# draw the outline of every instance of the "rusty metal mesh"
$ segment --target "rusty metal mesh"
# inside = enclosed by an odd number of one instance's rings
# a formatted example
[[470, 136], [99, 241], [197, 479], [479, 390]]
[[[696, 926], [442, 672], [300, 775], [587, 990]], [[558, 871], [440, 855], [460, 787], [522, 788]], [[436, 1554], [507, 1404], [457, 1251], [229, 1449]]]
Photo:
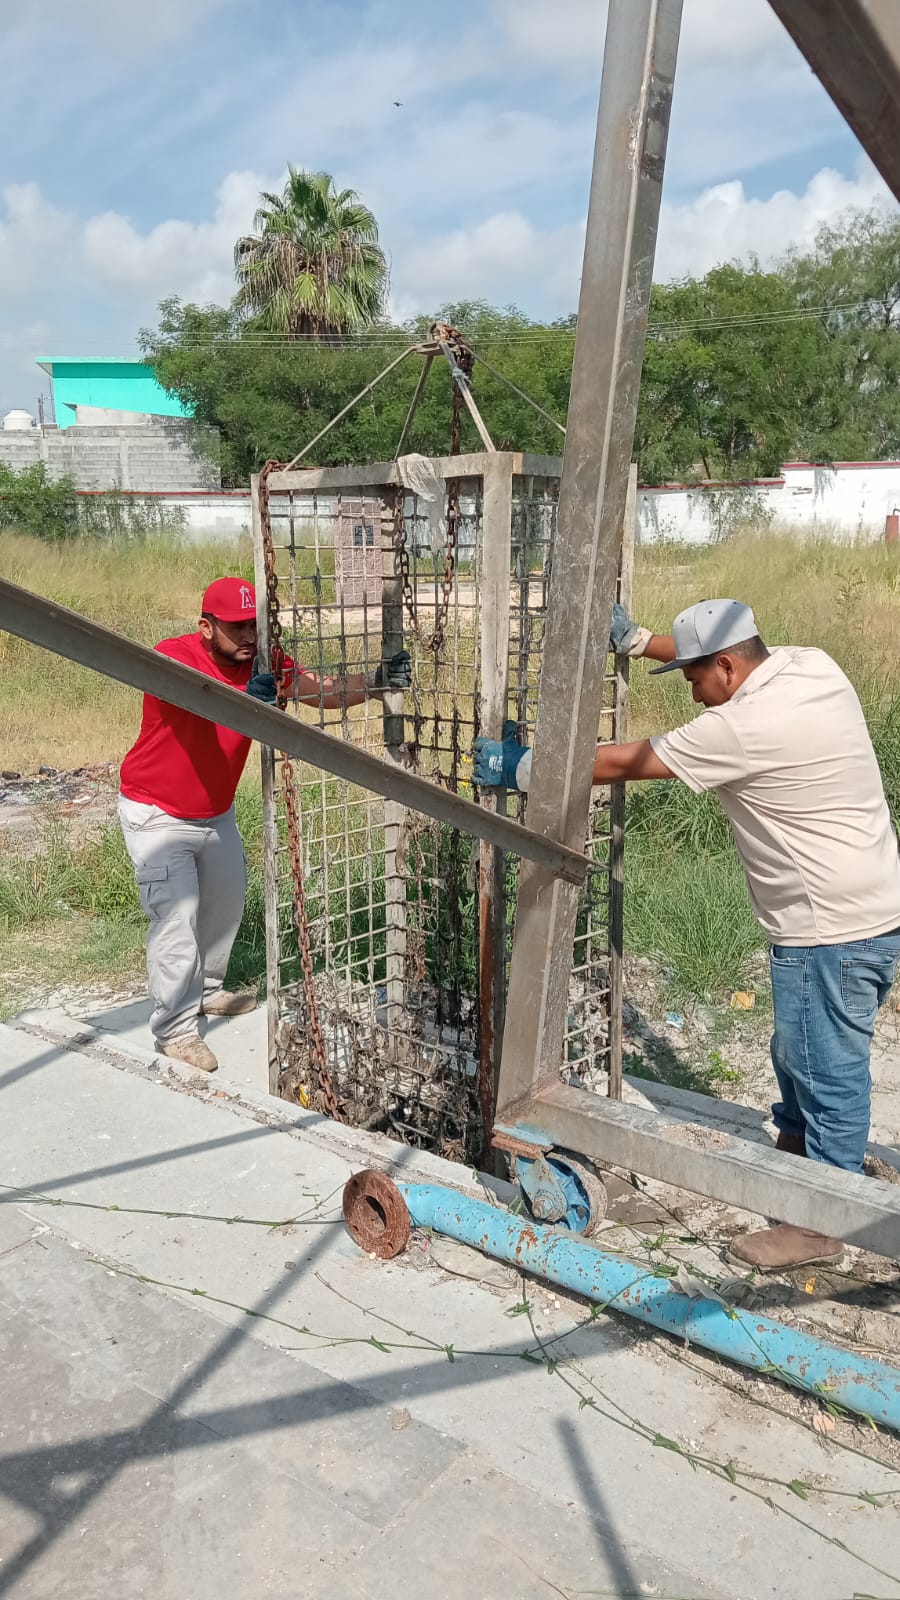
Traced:
[[[461, 1160], [475, 1160], [484, 1145], [477, 1090], [479, 1052], [477, 843], [453, 829], [308, 766], [296, 763], [307, 915], [318, 1008], [331, 1074], [346, 1120]], [[374, 670], [399, 616], [398, 537], [410, 563], [402, 623], [404, 644], [412, 656], [412, 686], [404, 696], [403, 745], [388, 752], [436, 782], [470, 796], [470, 751], [478, 729], [482, 488], [480, 477], [458, 482], [452, 584], [443, 587], [447, 551], [431, 548], [429, 522], [413, 494], [376, 489], [279, 491], [276, 476], [269, 483], [269, 505], [284, 647], [297, 663], [324, 676]], [[533, 736], [556, 513], [557, 479], [516, 477], [514, 481], [510, 605], [509, 705], [526, 743]], [[276, 803], [275, 885], [269, 908], [277, 950], [274, 1031], [280, 1093], [317, 1105], [317, 1084], [310, 1057], [283, 802]], [[580, 903], [564, 1068], [592, 1086], [601, 1082], [608, 1062], [608, 883], [606, 871], [591, 876]], [[381, 755], [387, 723], [379, 697], [357, 707], [294, 706], [293, 713]], [[591, 820], [590, 852], [605, 867], [608, 859], [608, 804], [599, 799]], [[517, 862], [507, 859], [505, 883], [505, 947], [498, 962], [505, 974], [515, 905]], [[523, 797], [509, 799], [524, 816]]]

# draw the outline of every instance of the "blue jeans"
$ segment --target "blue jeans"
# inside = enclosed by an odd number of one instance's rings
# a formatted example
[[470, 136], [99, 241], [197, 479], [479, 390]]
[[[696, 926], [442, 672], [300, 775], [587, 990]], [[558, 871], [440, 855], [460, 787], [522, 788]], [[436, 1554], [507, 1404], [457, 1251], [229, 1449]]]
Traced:
[[782, 1100], [772, 1108], [778, 1130], [804, 1138], [808, 1158], [859, 1173], [863, 1167], [870, 1122], [870, 1049], [877, 1011], [891, 990], [900, 957], [900, 929], [874, 938], [837, 945], [804, 947], [772, 946], [770, 957], [774, 1018], [771, 1055]]

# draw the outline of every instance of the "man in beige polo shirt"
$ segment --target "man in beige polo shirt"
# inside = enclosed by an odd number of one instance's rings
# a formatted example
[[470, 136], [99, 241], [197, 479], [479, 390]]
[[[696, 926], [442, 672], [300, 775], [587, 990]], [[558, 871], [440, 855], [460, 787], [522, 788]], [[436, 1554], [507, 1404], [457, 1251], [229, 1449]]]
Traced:
[[[733, 600], [710, 600], [691, 607], [675, 620], [672, 636], [654, 636], [617, 609], [613, 624], [613, 647], [661, 662], [658, 672], [681, 669], [704, 713], [669, 734], [627, 744], [598, 746], [593, 782], [679, 778], [696, 793], [715, 789], [728, 816], [755, 912], [769, 938], [774, 1017], [772, 1059], [781, 1097], [773, 1109], [779, 1149], [859, 1173], [863, 1167], [870, 1117], [870, 1048], [877, 1011], [891, 990], [900, 956], [900, 857], [871, 740], [856, 693], [836, 663], [819, 649], [785, 647], [766, 650], [749, 607]], [[759, 1269], [780, 1269], [841, 1258], [842, 1242], [786, 1223], [739, 1239], [731, 1253]], [[509, 723], [502, 741], [477, 741], [474, 781], [528, 790], [531, 760]]]

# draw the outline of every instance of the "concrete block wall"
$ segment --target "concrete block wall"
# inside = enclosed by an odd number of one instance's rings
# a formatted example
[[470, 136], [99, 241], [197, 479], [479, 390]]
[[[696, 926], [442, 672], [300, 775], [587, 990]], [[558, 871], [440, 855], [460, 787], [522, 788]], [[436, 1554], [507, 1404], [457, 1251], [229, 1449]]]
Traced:
[[43, 460], [53, 481], [70, 475], [78, 488], [159, 491], [217, 489], [221, 479], [215, 464], [192, 449], [193, 425], [169, 419], [143, 422], [135, 426], [73, 426], [64, 430], [35, 428], [29, 431], [0, 431], [0, 461], [17, 471]]

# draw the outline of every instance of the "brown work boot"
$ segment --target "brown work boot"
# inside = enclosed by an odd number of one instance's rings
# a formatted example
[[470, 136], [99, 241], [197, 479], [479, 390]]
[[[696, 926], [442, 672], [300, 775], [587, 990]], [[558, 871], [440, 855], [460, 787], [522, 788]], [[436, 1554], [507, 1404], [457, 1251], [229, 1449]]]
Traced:
[[789, 1224], [783, 1223], [761, 1231], [746, 1234], [733, 1241], [729, 1248], [729, 1254], [735, 1259], [760, 1271], [775, 1271], [822, 1263], [835, 1263], [841, 1259], [846, 1246], [840, 1240]]
[[795, 1135], [783, 1131], [779, 1131], [776, 1142], [776, 1149], [788, 1153], [802, 1157], [806, 1157], [805, 1139], [804, 1135]]
[[248, 1014], [257, 1008], [256, 995], [251, 991], [227, 992], [223, 989], [215, 992], [203, 1001], [202, 1011], [205, 1015], [211, 1017], [230, 1017]]
[[218, 1069], [218, 1061], [214, 1054], [200, 1038], [198, 1034], [194, 1033], [169, 1042], [158, 1042], [156, 1048], [162, 1055], [181, 1062], [198, 1070], [211, 1073]]

